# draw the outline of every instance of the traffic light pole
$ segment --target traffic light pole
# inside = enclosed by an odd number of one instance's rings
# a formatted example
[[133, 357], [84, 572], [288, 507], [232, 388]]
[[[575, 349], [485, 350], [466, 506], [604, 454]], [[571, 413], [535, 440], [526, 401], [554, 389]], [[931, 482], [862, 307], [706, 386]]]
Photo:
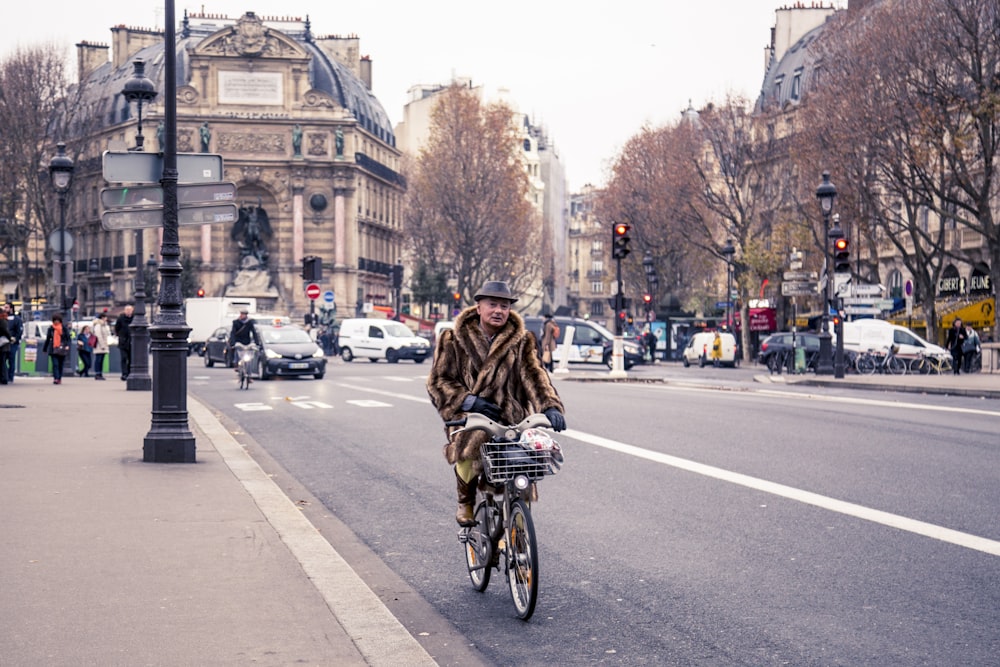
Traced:
[[616, 279], [617, 283], [616, 298], [616, 307], [615, 318], [616, 322], [615, 335], [613, 340], [612, 355], [612, 365], [609, 376], [613, 378], [623, 378], [627, 377], [627, 373], [624, 369], [623, 319], [624, 305], [623, 283], [622, 278], [621, 259], [619, 256], [616, 260]]

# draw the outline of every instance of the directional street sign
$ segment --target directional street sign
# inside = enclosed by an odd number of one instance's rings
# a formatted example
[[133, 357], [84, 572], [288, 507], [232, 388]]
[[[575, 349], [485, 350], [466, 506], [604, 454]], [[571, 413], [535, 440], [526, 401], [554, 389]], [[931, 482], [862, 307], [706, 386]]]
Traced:
[[[102, 215], [102, 228], [111, 231], [129, 229], [152, 228], [163, 226], [163, 212], [162, 207], [151, 207], [149, 208], [135, 208], [105, 211]], [[228, 204], [205, 204], [198, 206], [192, 205], [178, 209], [178, 225], [197, 225], [221, 222], [235, 222], [238, 217], [238, 208], [235, 203]]]
[[[101, 202], [106, 209], [136, 207], [160, 207], [163, 203], [163, 188], [159, 185], [140, 185], [132, 186], [104, 188], [101, 192]], [[235, 183], [229, 182], [212, 182], [214, 183], [178, 184], [177, 189], [178, 206], [183, 209], [186, 205], [234, 201], [237, 189]]]
[[781, 284], [781, 292], [783, 296], [808, 296], [817, 294], [817, 283], [813, 282], [804, 282], [788, 281]]
[[786, 271], [783, 275], [783, 281], [814, 281], [818, 280], [818, 273], [814, 271]]
[[872, 306], [848, 306], [843, 309], [843, 313], [850, 315], [878, 315], [882, 312], [879, 308]]
[[842, 301], [844, 305], [875, 306], [876, 300], [871, 297], [854, 296], [852, 297], [843, 297]]
[[[104, 180], [113, 183], [159, 183], [162, 178], [163, 164], [163, 155], [159, 153], [104, 151], [102, 162]], [[221, 181], [223, 172], [222, 155], [205, 153], [177, 153], [178, 183], [201, 183]]]
[[849, 291], [854, 296], [882, 296], [882, 288], [880, 285], [862, 284], [852, 284]]

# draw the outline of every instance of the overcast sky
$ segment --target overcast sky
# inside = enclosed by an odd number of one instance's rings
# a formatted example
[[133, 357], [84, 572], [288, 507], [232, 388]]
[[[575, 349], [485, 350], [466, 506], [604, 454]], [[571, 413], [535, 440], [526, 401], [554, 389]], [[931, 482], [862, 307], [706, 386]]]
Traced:
[[[674, 121], [691, 100], [696, 108], [734, 92], [755, 99], [764, 75], [764, 48], [768, 45], [776, 9], [794, 0], [619, 0], [615, 2], [588, 0], [503, 0], [488, 3], [451, 0], [377, 0], [373, 2], [320, 2], [301, 0], [174, 0], [178, 22], [185, 10], [238, 17], [248, 10], [263, 16], [310, 17], [314, 34], [358, 34], [362, 52], [373, 60], [373, 90], [394, 124], [400, 121], [407, 91], [412, 85], [447, 83], [453, 77], [467, 77], [488, 91], [506, 87], [510, 102], [545, 127], [565, 167], [571, 192], [588, 183], [604, 185], [610, 164], [626, 141], [645, 124], [660, 125]], [[164, 0], [46, 0], [21, 6], [17, 19], [0, 22], [0, 47], [5, 53], [16, 44], [57, 43], [71, 56], [78, 41], [110, 43], [110, 27], [121, 24], [147, 28], [163, 28]]]

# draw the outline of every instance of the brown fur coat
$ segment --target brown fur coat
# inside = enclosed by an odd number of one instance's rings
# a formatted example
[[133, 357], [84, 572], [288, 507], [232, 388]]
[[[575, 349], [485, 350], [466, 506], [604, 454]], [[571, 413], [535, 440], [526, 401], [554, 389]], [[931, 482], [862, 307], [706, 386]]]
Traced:
[[[453, 329], [442, 332], [437, 343], [434, 361], [427, 383], [428, 394], [443, 420], [448, 421], [462, 418], [461, 406], [467, 396], [473, 394], [499, 405], [503, 423], [516, 424], [530, 414], [555, 408], [564, 413], [563, 405], [538, 357], [535, 336], [525, 328], [522, 318], [512, 311], [506, 324], [496, 336], [491, 346], [480, 328], [478, 311], [472, 306], [459, 315]], [[469, 459], [478, 460], [480, 444], [488, 438], [482, 431], [463, 433], [451, 439], [445, 447], [445, 455], [450, 464]]]

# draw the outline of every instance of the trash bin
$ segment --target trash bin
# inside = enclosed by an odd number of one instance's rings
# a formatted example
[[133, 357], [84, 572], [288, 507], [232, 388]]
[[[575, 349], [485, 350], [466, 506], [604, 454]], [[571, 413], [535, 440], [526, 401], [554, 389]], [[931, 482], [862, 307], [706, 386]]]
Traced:
[[795, 373], [804, 373], [806, 369], [805, 354], [805, 348], [801, 347], [795, 348], [794, 365]]

